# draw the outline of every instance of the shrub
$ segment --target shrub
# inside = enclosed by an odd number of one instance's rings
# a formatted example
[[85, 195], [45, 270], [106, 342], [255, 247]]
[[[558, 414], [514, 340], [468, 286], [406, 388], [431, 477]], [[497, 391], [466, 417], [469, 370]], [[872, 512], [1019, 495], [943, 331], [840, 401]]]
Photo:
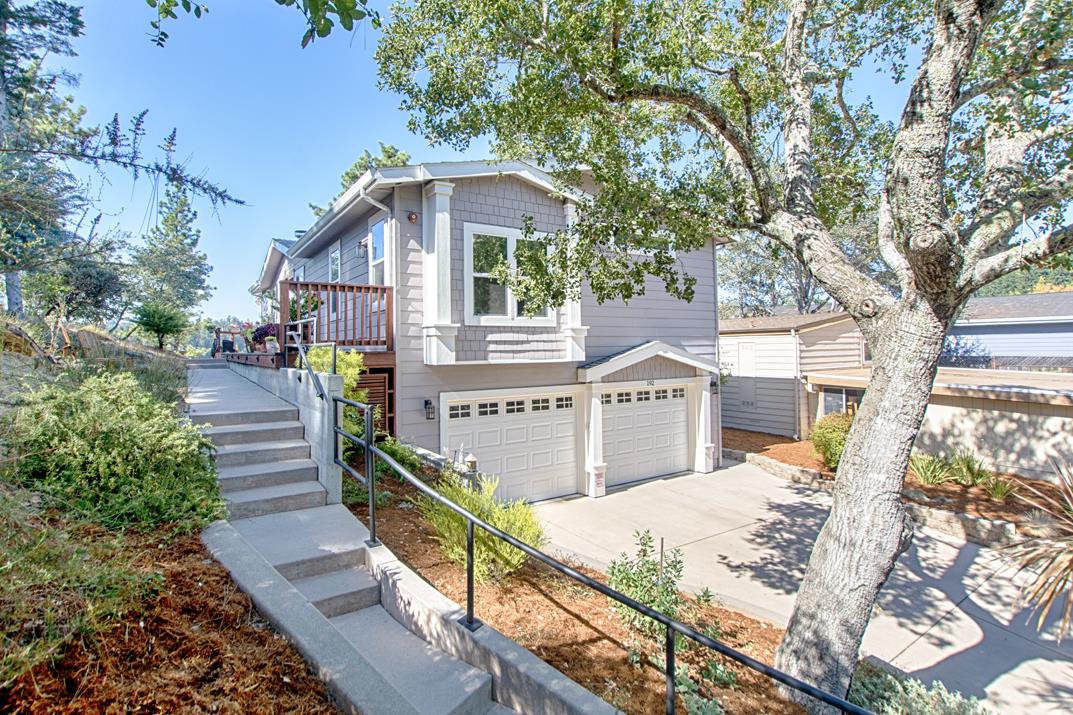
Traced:
[[[685, 568], [680, 549], [673, 549], [664, 553], [662, 567], [659, 556], [654, 550], [654, 538], [649, 530], [634, 533], [637, 546], [637, 553], [632, 558], [625, 553], [610, 562], [608, 569], [609, 585], [624, 594], [672, 618], [679, 618], [688, 603], [679, 590], [679, 583]], [[663, 637], [664, 626], [615, 600], [611, 605], [628, 625], [652, 637]]]
[[953, 479], [950, 462], [944, 457], [928, 455], [920, 453], [914, 453], [910, 458], [910, 467], [919, 482], [924, 485], [935, 486], [943, 484]]
[[979, 459], [970, 450], [958, 450], [950, 460], [952, 476], [960, 483], [968, 487], [986, 485], [994, 476], [992, 472], [986, 468], [983, 461]]
[[817, 421], [810, 434], [809, 438], [817, 454], [829, 469], [837, 469], [853, 420], [853, 415], [846, 413], [828, 415]]
[[180, 310], [170, 306], [158, 303], [146, 303], [137, 307], [132, 322], [156, 337], [159, 349], [163, 350], [165, 337], [181, 334], [187, 327], [187, 316]]
[[915, 679], [909, 678], [903, 679], [863, 662], [858, 668], [849, 692], [848, 699], [855, 704], [873, 711], [878, 715], [903, 715], [909, 713], [916, 715], [988, 715], [989, 711], [980, 704], [976, 698], [965, 699], [960, 693], [949, 691], [940, 681], [933, 682], [930, 687]]
[[[458, 475], [448, 472], [434, 485], [441, 495], [480, 518], [524, 543], [537, 548], [543, 545], [545, 539], [542, 525], [530, 505], [522, 500], [500, 502], [495, 495], [499, 479], [479, 475], [473, 488]], [[474, 577], [480, 583], [502, 578], [518, 570], [528, 558], [526, 554], [476, 527], [474, 547]], [[436, 538], [448, 558], [462, 565], [466, 563], [466, 519], [433, 499], [425, 497], [418, 502], [419, 509], [437, 534]]]
[[[412, 474], [419, 477], [425, 465], [422, 460], [410, 446], [399, 441], [395, 438], [390, 436], [380, 442], [379, 446], [381, 450], [385, 452], [398, 462]], [[385, 467], [387, 467], [386, 463], [382, 462], [377, 462]]]
[[130, 373], [99, 373], [74, 387], [58, 383], [34, 392], [15, 412], [4, 429], [3, 445], [10, 460], [14, 477], [31, 488], [54, 497], [60, 506], [110, 527], [173, 525], [184, 531], [194, 530], [223, 514], [212, 459], [212, 444], [190, 421], [178, 417], [170, 406], [150, 396]]
[[1017, 490], [1017, 484], [1011, 480], [1000, 477], [997, 475], [992, 475], [984, 485], [984, 487], [990, 498], [997, 501], [1004, 501]]
[[[348, 475], [344, 475], [342, 486], [342, 503], [346, 506], [368, 505], [368, 491], [367, 487]], [[394, 496], [390, 491], [384, 490], [377, 490], [376, 497], [376, 507], [386, 507]]]

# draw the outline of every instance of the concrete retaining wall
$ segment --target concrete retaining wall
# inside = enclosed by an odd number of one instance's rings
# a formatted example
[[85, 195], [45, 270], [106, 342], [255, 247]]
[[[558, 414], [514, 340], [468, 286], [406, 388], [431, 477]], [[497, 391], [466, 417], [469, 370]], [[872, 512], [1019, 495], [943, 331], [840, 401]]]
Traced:
[[305, 429], [305, 438], [310, 444], [311, 456], [318, 466], [318, 479], [327, 492], [327, 504], [341, 503], [342, 471], [334, 462], [333, 440], [336, 439], [334, 432], [333, 396], [343, 397], [343, 379], [342, 375], [318, 374], [327, 395], [327, 400], [321, 400], [306, 371], [293, 368], [271, 369], [229, 362], [228, 366], [231, 370], [297, 407], [299, 411], [299, 418]]

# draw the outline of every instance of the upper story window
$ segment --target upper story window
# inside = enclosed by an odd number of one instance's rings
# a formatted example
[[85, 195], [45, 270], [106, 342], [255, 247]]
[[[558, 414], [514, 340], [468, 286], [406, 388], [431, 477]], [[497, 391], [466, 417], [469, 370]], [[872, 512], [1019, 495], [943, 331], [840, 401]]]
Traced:
[[[341, 279], [341, 247], [337, 242], [329, 253], [328, 260], [328, 282], [333, 283], [339, 283]], [[333, 290], [330, 295], [330, 313], [334, 314], [338, 312], [338, 293]]]
[[382, 218], [371, 225], [366, 239], [369, 259], [369, 283], [373, 285], [385, 285], [385, 235], [386, 219]]
[[293, 280], [297, 282], [304, 281], [305, 271], [305, 264], [298, 266], [293, 269]]
[[541, 315], [526, 317], [524, 301], [515, 297], [511, 288], [490, 275], [501, 262], [516, 268], [518, 256], [528, 251], [542, 251], [542, 242], [523, 238], [522, 230], [479, 224], [466, 223], [464, 227], [465, 291], [466, 324], [478, 325], [555, 326], [555, 319], [550, 310]]

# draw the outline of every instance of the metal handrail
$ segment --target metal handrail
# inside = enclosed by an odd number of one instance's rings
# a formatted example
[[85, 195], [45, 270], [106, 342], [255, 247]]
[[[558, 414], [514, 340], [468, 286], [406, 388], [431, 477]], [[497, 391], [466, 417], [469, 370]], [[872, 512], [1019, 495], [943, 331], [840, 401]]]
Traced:
[[[466, 519], [467, 529], [467, 592], [466, 613], [459, 621], [462, 626], [475, 632], [483, 623], [474, 617], [474, 528], [478, 527], [551, 568], [625, 606], [665, 626], [666, 713], [675, 713], [675, 634], [686, 637], [776, 681], [847, 713], [858, 715], [875, 715], [868, 710], [765, 664], [710, 637], [580, 572], [488, 523], [440, 494], [413, 475], [391, 456], [376, 446], [373, 430], [373, 406], [336, 396], [333, 400], [334, 434], [364, 448], [365, 478], [339, 458], [339, 439], [333, 439], [335, 450], [335, 463], [367, 488], [370, 538], [367, 543], [372, 546], [381, 545], [376, 535], [375, 500], [376, 476], [376, 457], [384, 460], [398, 476], [429, 497]], [[364, 414], [364, 436], [360, 437], [350, 434], [339, 426], [338, 404], [356, 408]]]
[[[285, 337], [284, 348], [286, 350], [288, 337], [294, 337], [294, 346], [298, 349], [302, 364], [312, 381], [318, 396], [321, 400], [327, 400], [327, 394], [316, 372], [313, 370], [308, 358], [308, 349], [302, 341], [300, 333], [288, 331]], [[333, 351], [333, 373], [335, 366], [335, 357]], [[286, 361], [286, 353], [284, 353], [284, 358]]]

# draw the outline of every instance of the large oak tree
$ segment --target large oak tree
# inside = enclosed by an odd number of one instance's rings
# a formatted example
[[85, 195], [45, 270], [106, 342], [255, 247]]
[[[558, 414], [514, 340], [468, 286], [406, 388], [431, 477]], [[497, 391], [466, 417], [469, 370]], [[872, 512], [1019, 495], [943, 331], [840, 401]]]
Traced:
[[[590, 166], [597, 194], [571, 231], [554, 237], [551, 260], [522, 270], [534, 301], [558, 303], [577, 295], [582, 280], [589, 280], [598, 298], [631, 297], [648, 274], [663, 280], [671, 291], [689, 299], [693, 284], [674, 258], [712, 238], [759, 234], [789, 250], [859, 323], [874, 355], [872, 379], [840, 462], [830, 514], [816, 542], [777, 661], [779, 667], [836, 693], [846, 693], [876, 596], [913, 533], [900, 499], [908, 458], [927, 404], [945, 335], [960, 305], [977, 289], [1025, 264], [1037, 263], [1073, 245], [1067, 210], [1073, 190], [1071, 0], [844, 0], [594, 0], [580, 4], [542, 0], [415, 0], [396, 9], [378, 49], [383, 87], [400, 92], [414, 129], [433, 141], [460, 146], [488, 134], [503, 157], [531, 157], [561, 168], [564, 182], [582, 179], [569, 167]], [[832, 233], [847, 206], [868, 193], [879, 198], [875, 241], [897, 284], [891, 292], [843, 253]], [[904, 108], [888, 141], [870, 142], [860, 129], [874, 115], [863, 94], [904, 97]]]

